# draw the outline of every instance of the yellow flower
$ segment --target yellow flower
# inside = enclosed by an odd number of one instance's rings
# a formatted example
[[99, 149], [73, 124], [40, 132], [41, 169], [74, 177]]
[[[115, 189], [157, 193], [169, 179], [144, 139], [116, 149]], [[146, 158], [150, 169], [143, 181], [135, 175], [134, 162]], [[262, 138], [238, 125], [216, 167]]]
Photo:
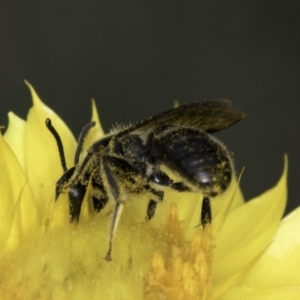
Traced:
[[[114, 242], [113, 262], [103, 260], [107, 250], [108, 227], [110, 220], [109, 214], [94, 214], [88, 199], [84, 199], [79, 225], [69, 223], [67, 194], [54, 201], [55, 184], [62, 172], [56, 143], [44, 124], [49, 117], [62, 138], [68, 167], [72, 166], [76, 145], [76, 141], [63, 121], [40, 101], [32, 87], [28, 83], [33, 99], [33, 104], [26, 121], [9, 112], [9, 126], [3, 138], [0, 134], [0, 217], [1, 224], [0, 237], [0, 299], [211, 299], [300, 299], [300, 276], [298, 270], [300, 266], [300, 240], [297, 235], [300, 227], [300, 210], [298, 209], [280, 222], [286, 203], [286, 165], [282, 176], [277, 185], [253, 200], [245, 202], [235, 182], [226, 192], [212, 200], [213, 212], [213, 223], [203, 229], [198, 225], [201, 195], [170, 191], [167, 198], [158, 208], [153, 220], [145, 223], [144, 216], [147, 202], [142, 200], [140, 196], [133, 199], [125, 207]], [[92, 119], [98, 124], [89, 133], [85, 142], [84, 150], [95, 140], [104, 136], [94, 103]]]

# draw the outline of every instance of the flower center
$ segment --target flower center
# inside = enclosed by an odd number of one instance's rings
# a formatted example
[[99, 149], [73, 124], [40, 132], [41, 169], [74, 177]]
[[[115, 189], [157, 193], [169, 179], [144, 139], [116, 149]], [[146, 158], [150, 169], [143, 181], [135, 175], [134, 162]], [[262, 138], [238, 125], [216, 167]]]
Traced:
[[198, 227], [191, 242], [184, 241], [184, 231], [179, 228], [181, 224], [178, 220], [178, 212], [176, 216], [176, 209], [172, 208], [171, 212], [164, 229], [169, 250], [163, 252], [155, 253], [152, 260], [152, 268], [149, 274], [145, 289], [147, 294], [154, 295], [158, 299], [206, 299], [207, 295], [209, 291], [211, 275], [212, 253], [213, 246], [212, 241], [212, 230], [210, 224], [204, 228]]

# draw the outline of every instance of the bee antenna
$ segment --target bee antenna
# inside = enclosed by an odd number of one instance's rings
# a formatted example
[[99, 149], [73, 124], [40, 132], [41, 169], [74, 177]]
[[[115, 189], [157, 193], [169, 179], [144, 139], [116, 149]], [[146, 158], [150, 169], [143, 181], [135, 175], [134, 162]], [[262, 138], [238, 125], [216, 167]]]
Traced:
[[91, 128], [95, 126], [95, 122], [93, 121], [84, 126], [81, 132], [78, 140], [78, 144], [77, 146], [75, 155], [74, 160], [74, 164], [77, 165], [78, 163], [80, 154], [82, 150], [82, 145], [83, 147], [84, 140], [88, 133]]
[[48, 117], [45, 122], [46, 126], [52, 134], [54, 137], [57, 143], [60, 158], [62, 167], [64, 172], [68, 171], [67, 170], [66, 162], [64, 152], [63, 145], [60, 137], [58, 133], [55, 128], [54, 128], [50, 119]]
[[112, 260], [111, 255], [112, 249], [113, 239], [115, 235], [118, 224], [123, 210], [123, 206], [124, 206], [121, 202], [117, 202], [115, 207], [114, 209], [111, 226], [109, 236], [109, 244], [107, 253], [105, 257], [103, 258], [107, 261], [111, 261]]

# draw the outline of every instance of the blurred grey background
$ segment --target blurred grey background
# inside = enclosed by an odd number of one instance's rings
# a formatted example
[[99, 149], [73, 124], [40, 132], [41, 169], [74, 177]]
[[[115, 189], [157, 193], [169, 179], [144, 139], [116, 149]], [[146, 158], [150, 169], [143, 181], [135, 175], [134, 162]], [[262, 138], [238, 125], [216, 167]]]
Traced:
[[262, 192], [276, 183], [282, 171], [284, 152], [289, 154], [289, 210], [299, 205], [300, 135], [300, 1], [210, 0], [187, 1], [99, 0], [62, 0], [58, 1], [40, 0], [0, 0], [0, 125], [7, 125], [7, 112], [12, 110], [24, 119], [31, 104], [29, 92], [23, 82], [25, 78], [33, 85], [43, 101], [57, 112], [69, 125], [76, 136], [89, 120], [91, 111], [90, 99], [95, 97], [104, 128], [108, 130], [115, 123], [135, 122], [170, 108], [176, 98], [181, 103], [221, 97], [231, 99], [235, 107], [247, 112], [247, 117], [243, 121], [218, 135], [234, 154], [237, 172], [246, 167], [241, 184], [247, 199]]

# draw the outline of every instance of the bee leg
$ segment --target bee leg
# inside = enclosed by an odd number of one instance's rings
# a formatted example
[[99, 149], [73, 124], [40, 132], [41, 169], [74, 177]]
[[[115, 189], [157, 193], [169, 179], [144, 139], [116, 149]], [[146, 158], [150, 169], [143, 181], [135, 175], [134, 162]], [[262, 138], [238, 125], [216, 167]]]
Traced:
[[200, 220], [201, 223], [203, 228], [207, 225], [211, 223], [212, 219], [211, 210], [210, 200], [209, 197], [204, 197], [202, 203], [201, 213]]
[[113, 240], [122, 212], [123, 208], [123, 204], [121, 202], [117, 202], [115, 207], [114, 209], [111, 226], [110, 230], [109, 241], [108, 249], [107, 253], [105, 257], [105, 260], [110, 261], [112, 260], [111, 256], [112, 248], [112, 244]]
[[[183, 182], [176, 182], [174, 183], [172, 179], [164, 172], [158, 169], [154, 168], [153, 168], [152, 172], [149, 178], [150, 181], [162, 186], [167, 186], [177, 191], [181, 192], [186, 191], [190, 191], [190, 188], [186, 186]], [[149, 187], [148, 190], [154, 194], [155, 195], [159, 196], [159, 200], [150, 199], [149, 203], [148, 203], [146, 220], [151, 220], [155, 213], [157, 205], [157, 203], [162, 201], [164, 195], [162, 191], [159, 191]], [[162, 196], [157, 195], [161, 192]]]
[[147, 213], [146, 220], [149, 221], [151, 220], [155, 213], [157, 205], [157, 201], [150, 199], [149, 204], [148, 202]]
[[[160, 170], [156, 169], [154, 169], [149, 177], [149, 180], [163, 186], [168, 186], [175, 190], [179, 192], [191, 191], [191, 189], [182, 182], [173, 182], [173, 181], [167, 174]], [[200, 222], [204, 228], [207, 224], [211, 223], [212, 218], [211, 213], [211, 208], [210, 201], [209, 197], [204, 197], [202, 203], [202, 207], [201, 211]], [[149, 221], [153, 216], [154, 216], [157, 204], [158, 201], [151, 199], [149, 202], [147, 210], [147, 217]]]
[[99, 197], [101, 198], [94, 196], [92, 198], [94, 210], [98, 213], [104, 208], [108, 201], [108, 197], [107, 196]]
[[155, 213], [157, 205], [158, 202], [162, 202], [164, 197], [164, 193], [165, 192], [161, 191], [154, 190], [157, 197], [156, 199], [150, 199], [149, 204], [148, 202], [147, 213], [146, 220], [149, 221], [151, 220]]
[[[120, 193], [120, 189], [119, 184], [117, 180], [117, 174], [113, 171], [116, 163], [116, 158], [108, 156], [103, 156], [102, 159], [102, 164], [101, 164], [103, 168], [102, 181], [107, 183], [110, 188], [111, 195], [113, 199], [114, 199], [116, 203], [111, 221], [111, 225], [109, 233], [108, 250], [104, 260], [110, 261], [112, 260], [111, 255], [112, 251], [112, 247], [113, 241], [119, 221], [122, 213], [123, 207], [123, 203], [119, 200]], [[119, 169], [123, 170], [125, 168], [122, 162], [125, 164], [122, 160], [118, 160]]]
[[158, 169], [154, 168], [153, 169], [151, 175], [150, 173], [149, 179], [150, 181], [163, 186], [167, 186], [170, 187], [175, 190], [180, 192], [185, 191], [190, 191], [190, 188], [186, 186], [183, 182], [175, 182], [164, 172]]
[[152, 193], [154, 195], [153, 199], [150, 199], [148, 204], [146, 216], [146, 220], [148, 221], [154, 216], [156, 208], [158, 202], [162, 202], [164, 197], [164, 192], [160, 190], [157, 190], [148, 185], [144, 186], [144, 187], [147, 191]]
[[182, 182], [176, 182], [172, 184], [171, 187], [173, 189], [179, 192], [190, 191], [192, 190]]
[[94, 178], [93, 180], [92, 178], [93, 193], [92, 198], [94, 210], [97, 212], [99, 212], [104, 208], [108, 201], [109, 200], [106, 192], [104, 188], [103, 184], [95, 182]]
[[[149, 203], [148, 203], [146, 220], [149, 221], [151, 220], [155, 213], [157, 205], [158, 202], [162, 202], [164, 193], [159, 201], [151, 199], [150, 199]], [[172, 183], [170, 187], [175, 190], [181, 192], [185, 191], [189, 191], [190, 189], [181, 182], [175, 182], [177, 183]]]

